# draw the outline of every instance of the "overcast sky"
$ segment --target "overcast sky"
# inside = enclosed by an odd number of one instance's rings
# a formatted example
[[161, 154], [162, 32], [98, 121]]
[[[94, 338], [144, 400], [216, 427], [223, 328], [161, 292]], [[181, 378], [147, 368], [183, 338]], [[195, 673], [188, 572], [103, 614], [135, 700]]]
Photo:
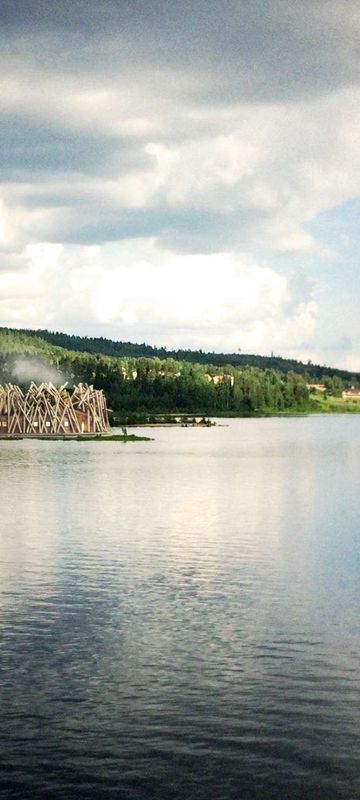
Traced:
[[360, 192], [360, 5], [355, 0], [93, 0], [2, 0], [0, 7], [0, 148], [1, 170], [0, 223], [0, 326], [39, 327], [154, 344], [291, 356], [360, 370], [359, 196]]

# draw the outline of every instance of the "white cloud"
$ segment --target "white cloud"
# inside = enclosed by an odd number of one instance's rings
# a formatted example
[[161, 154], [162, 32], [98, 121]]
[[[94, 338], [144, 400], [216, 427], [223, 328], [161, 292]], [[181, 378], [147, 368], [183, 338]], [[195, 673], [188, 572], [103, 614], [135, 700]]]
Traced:
[[[224, 253], [213, 255], [179, 255], [158, 249], [153, 239], [103, 247], [78, 247], [51, 245], [29, 246], [24, 253], [24, 259], [31, 264], [27, 277], [21, 272], [0, 275], [0, 300], [4, 322], [13, 322], [11, 308], [26, 297], [36, 300], [38, 324], [53, 327], [61, 324], [68, 330], [91, 330], [91, 325], [118, 332], [118, 338], [137, 339], [149, 335], [159, 343], [177, 346], [197, 346], [229, 350], [241, 348], [248, 351], [269, 352], [286, 340], [288, 346], [311, 335], [314, 331], [316, 308], [311, 296], [288, 299], [293, 290], [288, 281], [274, 270], [258, 266], [234, 254]], [[32, 306], [22, 308], [21, 326], [31, 326], [34, 320]], [[7, 308], [11, 318], [6, 318]]]
[[[10, 132], [2, 151], [7, 176], [0, 193], [0, 313], [3, 322], [91, 331], [91, 325], [125, 338], [146, 339], [167, 344], [262, 351], [294, 349], [315, 336], [317, 312], [311, 293], [300, 297], [283, 271], [297, 269], [301, 258], [333, 259], [332, 247], [309, 232], [308, 225], [319, 215], [360, 195], [360, 168], [358, 134], [360, 123], [360, 90], [357, 84], [358, 58], [355, 47], [359, 21], [357, 4], [349, 2], [346, 15], [335, 0], [298, 5], [283, 0], [276, 2], [259, 3], [251, 2], [241, 20], [237, 3], [229, 2], [224, 10], [224, 28], [218, 31], [218, 3], [208, 2], [206, 33], [194, 51], [185, 47], [197, 37], [181, 13], [177, 35], [165, 30], [166, 49], [159, 51], [163, 19], [154, 24], [153, 12], [135, 35], [130, 18], [118, 37], [115, 28], [103, 40], [94, 28], [85, 46], [76, 26], [64, 52], [62, 31], [13, 34], [1, 55], [0, 104]], [[258, 251], [280, 258], [282, 271], [259, 265]], [[204, 25], [202, 0], [198, 1], [192, 18]], [[222, 54], [223, 35], [229, 44]], [[169, 4], [177, 19], [177, 4]], [[191, 58], [187, 65], [182, 46]], [[21, 136], [12, 142], [19, 125]]]
[[[97, 175], [95, 169], [86, 174], [69, 166], [69, 172], [51, 172], [51, 163], [43, 174], [39, 172], [29, 180], [8, 180], [3, 192], [1, 234], [5, 247], [14, 248], [27, 242], [76, 240], [78, 230], [86, 229], [89, 242], [116, 238], [116, 214], [121, 211], [154, 211], [163, 216], [167, 244], [182, 238], [182, 246], [191, 250], [193, 241], [191, 213], [219, 215], [215, 229], [205, 223], [196, 234], [202, 250], [206, 238], [210, 249], [245, 247], [251, 252], [261, 236], [262, 244], [282, 253], [320, 252], [324, 250], [303, 227], [318, 215], [360, 194], [360, 164], [357, 139], [360, 122], [360, 90], [352, 87], [324, 97], [295, 103], [259, 104], [229, 104], [222, 113], [199, 108], [195, 119], [183, 97], [172, 86], [173, 98], [167, 94], [168, 86], [161, 94], [149, 86], [147, 79], [140, 74], [136, 89], [125, 74], [106, 90], [99, 77], [93, 87], [73, 85], [75, 79], [49, 75], [42, 82], [39, 75], [30, 73], [9, 101], [33, 109], [36, 118], [56, 124], [60, 130], [76, 131], [80, 127], [94, 133], [94, 126], [102, 130], [104, 152], [111, 146], [111, 169]], [[129, 168], [120, 157], [122, 142], [119, 137], [118, 153], [112, 137], [121, 135], [117, 121], [123, 122], [136, 150], [136, 160]], [[119, 225], [118, 239], [133, 234]], [[154, 235], [162, 235], [161, 222], [157, 221]], [[145, 215], [142, 222], [145, 236], [149, 236]], [[190, 214], [184, 230], [183, 212]], [[165, 217], [170, 212], [172, 216], [170, 229]], [[106, 223], [111, 219], [111, 235]]]

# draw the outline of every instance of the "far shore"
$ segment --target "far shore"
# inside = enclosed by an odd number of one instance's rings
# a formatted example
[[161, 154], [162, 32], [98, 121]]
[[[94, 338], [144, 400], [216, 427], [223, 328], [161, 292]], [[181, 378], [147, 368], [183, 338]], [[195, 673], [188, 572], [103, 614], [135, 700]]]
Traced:
[[211, 427], [222, 423], [214, 420], [233, 419], [280, 418], [292, 418], [338, 414], [355, 415], [360, 414], [360, 400], [352, 400], [330, 396], [312, 398], [310, 406], [303, 408], [268, 411], [261, 410], [245, 411], [241, 413], [229, 410], [223, 411], [214, 410], [213, 413], [199, 411], [194, 413], [178, 412], [114, 412], [111, 422], [113, 427], [135, 428], [142, 427], [166, 428], [177, 427]]

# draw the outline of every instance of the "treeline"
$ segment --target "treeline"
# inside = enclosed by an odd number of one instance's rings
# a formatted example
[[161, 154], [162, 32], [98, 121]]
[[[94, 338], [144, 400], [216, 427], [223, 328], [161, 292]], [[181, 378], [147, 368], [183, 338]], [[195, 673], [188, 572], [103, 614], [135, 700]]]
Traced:
[[[0, 353], [0, 382], [15, 382], [27, 387], [32, 375], [38, 381], [42, 375], [44, 380], [58, 378], [57, 383], [67, 380], [71, 384], [82, 382], [91, 383], [97, 388], [102, 388], [105, 392], [109, 406], [115, 411], [130, 412], [176, 412], [213, 414], [220, 413], [233, 413], [248, 414], [292, 410], [306, 410], [309, 403], [309, 396], [304, 379], [294, 373], [283, 375], [273, 370], [262, 370], [251, 368], [239, 371], [229, 365], [222, 375], [209, 366], [208, 371], [201, 365], [192, 365], [187, 362], [155, 359], [135, 359], [121, 360], [99, 355], [71, 353], [65, 350], [50, 362], [41, 352], [36, 356], [30, 352], [26, 358], [26, 369], [16, 353]], [[49, 375], [50, 369], [57, 373]]]
[[41, 353], [50, 358], [54, 356], [58, 353], [61, 354], [63, 348], [48, 341], [27, 331], [13, 329], [0, 327], [0, 353], [35, 354]]
[[[71, 351], [27, 333], [0, 329], [0, 382], [17, 383], [26, 388], [32, 379], [38, 382], [50, 380], [59, 384], [66, 381], [71, 385], [80, 382], [89, 383], [105, 391], [109, 407], [127, 418], [132, 414], [148, 412], [153, 413], [231, 414], [248, 415], [312, 410], [312, 400], [307, 387], [310, 377], [306, 372], [302, 375], [294, 371], [283, 372], [273, 369], [262, 369], [252, 366], [238, 368], [229, 363], [221, 367], [213, 364], [194, 364], [188, 361], [169, 358], [124, 357], [118, 358], [100, 354]], [[338, 375], [332, 376], [322, 375], [321, 380], [326, 384], [329, 394], [339, 396], [349, 381], [344, 382]]]
[[[318, 381], [325, 376], [331, 377], [336, 376], [347, 382], [354, 383], [360, 376], [359, 374], [351, 374], [344, 370], [309, 363], [305, 364], [294, 359], [285, 359], [275, 355], [265, 356], [237, 353], [220, 353], [179, 349], [180, 350], [169, 350], [165, 347], [153, 347], [145, 343], [139, 344], [129, 342], [113, 341], [103, 337], [85, 337], [40, 329], [36, 330], [29, 330], [21, 329], [18, 333], [25, 336], [34, 337], [55, 346], [82, 353], [98, 354], [120, 358], [135, 358], [144, 357], [148, 358], [173, 359], [203, 365], [211, 364], [218, 367], [229, 365], [240, 368], [255, 367], [262, 369], [270, 369], [285, 373], [290, 371], [302, 375], [307, 374], [309, 378]], [[0, 333], [5, 332], [12, 329], [0, 328]]]

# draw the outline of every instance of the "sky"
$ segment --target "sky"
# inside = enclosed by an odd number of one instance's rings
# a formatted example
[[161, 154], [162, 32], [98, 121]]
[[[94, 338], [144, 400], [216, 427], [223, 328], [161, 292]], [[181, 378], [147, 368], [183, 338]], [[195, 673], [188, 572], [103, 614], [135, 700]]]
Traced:
[[360, 209], [360, 6], [354, 0], [115, 0], [1, 0], [0, 9], [0, 326], [39, 328], [173, 347], [280, 355], [360, 371], [359, 213]]

